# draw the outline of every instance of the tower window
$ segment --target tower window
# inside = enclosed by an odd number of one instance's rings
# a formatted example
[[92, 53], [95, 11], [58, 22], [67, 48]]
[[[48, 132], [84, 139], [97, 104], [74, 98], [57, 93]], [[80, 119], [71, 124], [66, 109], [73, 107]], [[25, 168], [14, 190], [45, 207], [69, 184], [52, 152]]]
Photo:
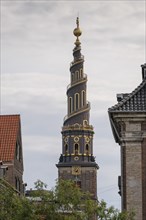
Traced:
[[69, 115], [72, 111], [72, 97], [69, 97]]
[[78, 155], [79, 151], [79, 144], [76, 143], [75, 146], [75, 155]]
[[66, 143], [65, 148], [65, 154], [69, 153], [68, 152], [68, 145]]
[[86, 126], [88, 125], [88, 121], [87, 120], [83, 120], [83, 125]]
[[79, 71], [77, 71], [75, 72], [76, 78], [77, 81], [80, 77]]
[[72, 72], [71, 77], [72, 83], [74, 80], [74, 72], [73, 74]]
[[80, 78], [84, 77], [83, 76], [83, 69], [81, 67], [80, 72]]
[[79, 108], [79, 94], [77, 92], [75, 95], [75, 110], [78, 110]]
[[86, 151], [87, 156], [89, 153], [89, 146], [90, 145], [86, 144], [86, 149], [85, 147]]
[[82, 99], [81, 97], [82, 105], [83, 106], [85, 106], [86, 102], [86, 97], [85, 96], [86, 94], [84, 90], [82, 92], [82, 97], [81, 95]]

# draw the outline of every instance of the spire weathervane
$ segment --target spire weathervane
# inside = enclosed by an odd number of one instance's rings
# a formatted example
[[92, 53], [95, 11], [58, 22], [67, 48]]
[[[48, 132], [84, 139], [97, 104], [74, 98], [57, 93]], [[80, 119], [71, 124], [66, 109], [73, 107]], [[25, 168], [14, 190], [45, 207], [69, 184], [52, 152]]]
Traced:
[[82, 32], [79, 27], [79, 18], [78, 16], [76, 20], [77, 28], [75, 28], [73, 32], [74, 34], [77, 38], [75, 44], [77, 46], [78, 46], [82, 43], [79, 41], [79, 36], [81, 36]]

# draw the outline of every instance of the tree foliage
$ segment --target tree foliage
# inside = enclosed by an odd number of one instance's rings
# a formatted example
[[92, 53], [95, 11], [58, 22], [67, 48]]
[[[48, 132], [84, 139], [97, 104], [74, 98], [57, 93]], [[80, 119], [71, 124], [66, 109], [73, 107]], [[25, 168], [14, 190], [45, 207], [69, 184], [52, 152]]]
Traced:
[[0, 220], [23, 220], [21, 219], [30, 220], [36, 219], [33, 211], [34, 210], [33, 206], [35, 206], [26, 198], [24, 196], [20, 197], [13, 188], [9, 185], [4, 180], [0, 179]]
[[29, 198], [22, 196], [18, 196], [10, 187], [2, 186], [0, 184], [0, 219], [3, 220], [36, 220], [92, 220], [96, 216], [98, 220], [133, 220], [134, 218], [133, 213], [129, 213], [125, 212], [120, 213], [118, 210], [113, 207], [107, 207], [107, 204], [103, 201], [99, 202], [92, 200], [90, 194], [82, 192], [80, 188], [76, 186], [74, 182], [70, 181], [71, 180], [65, 181], [61, 180], [57, 182], [55, 188], [49, 191], [45, 189], [48, 186], [39, 180], [35, 182], [35, 190], [33, 190]]

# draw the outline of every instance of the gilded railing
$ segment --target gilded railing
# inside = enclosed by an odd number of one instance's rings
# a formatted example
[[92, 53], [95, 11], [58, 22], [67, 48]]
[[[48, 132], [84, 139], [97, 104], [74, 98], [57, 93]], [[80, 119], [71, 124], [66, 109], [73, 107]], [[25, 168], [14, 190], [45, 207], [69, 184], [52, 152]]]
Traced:
[[72, 66], [84, 61], [84, 56], [82, 54], [80, 58], [77, 58], [77, 60], [75, 60], [70, 63], [70, 67], [72, 67]]
[[93, 131], [93, 129], [94, 129], [92, 125], [85, 125], [77, 124], [79, 125], [75, 124], [74, 125], [70, 125], [64, 126], [62, 127], [62, 131], [69, 130], [88, 130]]
[[72, 83], [67, 86], [67, 90], [70, 88], [79, 84], [82, 82], [86, 81], [87, 79], [87, 74], [85, 74], [84, 73], [83, 78], [78, 79], [78, 80], [73, 83]]

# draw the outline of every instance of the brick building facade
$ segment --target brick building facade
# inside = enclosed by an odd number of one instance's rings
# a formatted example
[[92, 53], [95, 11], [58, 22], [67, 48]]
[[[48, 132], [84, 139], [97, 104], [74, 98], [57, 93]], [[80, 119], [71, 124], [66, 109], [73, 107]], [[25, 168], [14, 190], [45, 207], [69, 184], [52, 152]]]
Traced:
[[135, 219], [142, 220], [146, 220], [146, 63], [140, 67], [142, 67], [142, 83], [132, 92], [128, 94], [118, 94], [117, 96], [118, 104], [108, 109], [112, 129], [115, 140], [120, 146], [121, 152], [121, 168], [120, 189], [122, 205], [122, 210], [128, 210], [126, 211], [134, 210], [136, 215]]
[[1, 162], [0, 169], [0, 178], [3, 178], [20, 193], [20, 194], [24, 192], [23, 177], [23, 158], [22, 147], [21, 130], [20, 115], [0, 115], [0, 164]]

